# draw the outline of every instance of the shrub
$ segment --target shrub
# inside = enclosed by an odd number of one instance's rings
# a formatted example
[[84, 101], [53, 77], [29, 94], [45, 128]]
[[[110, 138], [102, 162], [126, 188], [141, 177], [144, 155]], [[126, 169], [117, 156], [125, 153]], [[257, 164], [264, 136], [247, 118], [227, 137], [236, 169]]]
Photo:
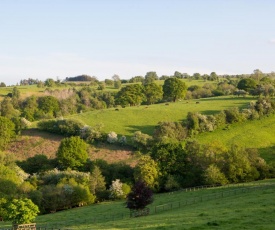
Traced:
[[130, 193], [127, 196], [127, 198], [126, 207], [132, 210], [140, 210], [145, 208], [145, 207], [153, 202], [153, 193], [151, 189], [144, 183], [146, 182], [139, 181], [137, 182], [136, 182], [132, 188]]
[[9, 203], [7, 205], [7, 209], [6, 207], [7, 213], [6, 219], [8, 220], [10, 220], [15, 224], [24, 224], [31, 223], [36, 217], [39, 212], [39, 211], [38, 207], [29, 199], [25, 198], [23, 199], [14, 199]]
[[114, 143], [118, 141], [118, 138], [116, 133], [112, 131], [113, 132], [110, 132], [107, 136], [107, 142], [112, 143]]
[[124, 183], [121, 183], [119, 179], [114, 180], [116, 181], [112, 181], [112, 186], [111, 184], [109, 191], [110, 189], [110, 198], [113, 199], [120, 199], [125, 197], [125, 195], [122, 188], [123, 184]]
[[67, 168], [69, 167], [73, 169], [76, 168], [83, 166], [86, 161], [87, 161], [88, 157], [87, 148], [87, 144], [79, 137], [71, 137], [69, 138], [64, 138], [61, 142], [56, 155], [57, 155], [57, 159], [59, 163], [62, 168]]
[[133, 136], [132, 138], [132, 142], [133, 146], [139, 150], [147, 150], [147, 149], [151, 144], [153, 138], [150, 135], [144, 134], [140, 131], [136, 131]]
[[38, 122], [37, 126], [38, 126], [39, 129], [53, 133], [60, 134], [67, 136], [76, 136], [80, 135], [81, 131], [84, 126], [85, 125], [81, 122], [76, 120], [67, 119], [63, 120], [47, 120]]

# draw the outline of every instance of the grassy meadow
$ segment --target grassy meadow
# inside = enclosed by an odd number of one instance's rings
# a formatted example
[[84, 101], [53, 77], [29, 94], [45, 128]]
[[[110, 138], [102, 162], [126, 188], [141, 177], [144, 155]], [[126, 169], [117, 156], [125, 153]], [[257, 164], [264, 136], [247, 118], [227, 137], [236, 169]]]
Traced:
[[[120, 201], [96, 204], [92, 205], [45, 215], [38, 216], [36, 220], [37, 225], [50, 228], [63, 229], [137, 229], [219, 229], [227, 230], [228, 229], [255, 229], [273, 230], [275, 223], [275, 202], [274, 198], [275, 192], [275, 180], [266, 180], [255, 183], [251, 183], [188, 191], [180, 191], [172, 193], [159, 194], [155, 195], [154, 203], [150, 205], [150, 215], [143, 217], [133, 218], [129, 219], [129, 210], [125, 208], [125, 201]], [[8, 227], [12, 224], [8, 222], [0, 222], [0, 228]], [[180, 203], [183, 205], [170, 208], [172, 204], [176, 204]], [[164, 205], [169, 208], [165, 209], [161, 209]]]
[[221, 129], [216, 130], [213, 132], [202, 133], [196, 137], [200, 143], [207, 144], [207, 143], [216, 142], [222, 143], [228, 146], [233, 144], [237, 144], [246, 148], [258, 148], [260, 154], [266, 161], [271, 162], [271, 161], [275, 162], [275, 138], [274, 134], [275, 126], [275, 115], [267, 117], [258, 120], [250, 121], [246, 121], [242, 123], [233, 124], [229, 126], [229, 128], [225, 130]]
[[80, 114], [71, 115], [69, 118], [73, 118], [78, 120], [82, 120], [85, 124], [92, 126], [103, 123], [105, 132], [113, 131], [121, 135], [131, 136], [136, 131], [141, 131], [144, 133], [152, 135], [155, 126], [161, 121], [180, 121], [185, 120], [188, 112], [199, 112], [203, 114], [212, 114], [217, 113], [222, 110], [234, 107], [246, 108], [251, 100], [255, 100], [254, 98], [248, 97], [245, 98], [239, 97], [226, 96], [228, 97], [217, 97], [186, 101], [184, 100], [173, 103], [168, 103], [168, 105], [164, 103], [159, 104], [136, 106], [116, 109], [112, 108], [108, 109], [91, 111]]

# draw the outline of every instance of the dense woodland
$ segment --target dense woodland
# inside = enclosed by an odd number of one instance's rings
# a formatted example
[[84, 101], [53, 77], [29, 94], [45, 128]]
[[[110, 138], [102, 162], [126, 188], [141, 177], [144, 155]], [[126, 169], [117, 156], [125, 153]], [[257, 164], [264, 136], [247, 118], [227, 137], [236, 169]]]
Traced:
[[[21, 80], [20, 85], [36, 85], [44, 90], [44, 96], [31, 95], [23, 98], [17, 86], [12, 87], [12, 92], [4, 96], [0, 105], [0, 175], [0, 217], [6, 217], [8, 208], [12, 200], [26, 198], [32, 201], [39, 209], [41, 214], [48, 213], [107, 200], [124, 199], [130, 191], [132, 185], [138, 181], [143, 181], [155, 192], [161, 192], [178, 190], [182, 188], [200, 185], [237, 183], [275, 177], [275, 168], [273, 164], [268, 164], [259, 155], [257, 149], [245, 148], [237, 145], [225, 146], [217, 143], [201, 144], [196, 140], [196, 136], [204, 132], [212, 132], [217, 129], [226, 129], [231, 124], [251, 120], [262, 119], [267, 116], [273, 116], [275, 111], [275, 103], [273, 99], [275, 92], [274, 73], [265, 74], [256, 69], [252, 74], [231, 76], [227, 75], [219, 76], [214, 72], [209, 75], [196, 73], [191, 76], [177, 71], [171, 76], [164, 76], [158, 77], [155, 72], [149, 72], [144, 76], [137, 76], [126, 81], [115, 75], [110, 79], [100, 82], [96, 78], [85, 75], [69, 78], [64, 81], [48, 79], [44, 82], [32, 79]], [[189, 100], [201, 98], [224, 96], [233, 94], [237, 97], [254, 96], [256, 102], [251, 102], [246, 109], [233, 108], [223, 110], [212, 115], [207, 115], [189, 112], [182, 122], [159, 121], [152, 136], [137, 130], [130, 139], [114, 132], [104, 133], [100, 125], [90, 127], [80, 121], [66, 118], [67, 115], [108, 108], [120, 109], [130, 106], [149, 105], [159, 103], [172, 103], [179, 100]], [[35, 156], [23, 161], [17, 161], [12, 155], [5, 152], [10, 142], [20, 135], [21, 131], [30, 127], [33, 122], [37, 122], [37, 129], [47, 132], [59, 134], [64, 136], [56, 153], [56, 158], [50, 159], [39, 153]], [[122, 146], [128, 146], [133, 149], [139, 160], [134, 167], [123, 163], [115, 163], [111, 164], [103, 160], [91, 161], [88, 157], [87, 146], [105, 143]], [[196, 79], [205, 81], [202, 86], [196, 84]], [[190, 87], [186, 85], [183, 79], [190, 81]], [[6, 87], [5, 83], [1, 82], [0, 87]]]

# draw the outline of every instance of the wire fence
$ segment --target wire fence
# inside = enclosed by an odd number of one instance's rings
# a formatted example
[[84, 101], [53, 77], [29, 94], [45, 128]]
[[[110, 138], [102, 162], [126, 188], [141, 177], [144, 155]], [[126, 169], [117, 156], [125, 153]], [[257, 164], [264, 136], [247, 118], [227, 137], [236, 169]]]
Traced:
[[[225, 198], [242, 194], [257, 190], [263, 190], [267, 188], [271, 188], [275, 187], [275, 184], [255, 183], [251, 183], [247, 184], [234, 184], [223, 186], [219, 186], [221, 189], [221, 191], [210, 194], [206, 194], [198, 196], [193, 196], [190, 198], [153, 206], [152, 204], [150, 207], [150, 215], [158, 214], [158, 213], [170, 210], [175, 209], [183, 208], [189, 205], [193, 205], [198, 203]], [[82, 224], [95, 224], [97, 223], [113, 221], [125, 219], [130, 219], [130, 212], [123, 212], [125, 213], [108, 214], [95, 216], [91, 218], [82, 218]], [[70, 226], [79, 221], [78, 219], [69, 219], [71, 220], [51, 223], [42, 225], [43, 224], [37, 224], [36, 230], [71, 230]], [[200, 186], [189, 188], [167, 193], [160, 195], [180, 195], [184, 192], [197, 191], [211, 188], [218, 187], [218, 185], [206, 186]], [[12, 230], [12, 228], [1, 228], [0, 230]]]

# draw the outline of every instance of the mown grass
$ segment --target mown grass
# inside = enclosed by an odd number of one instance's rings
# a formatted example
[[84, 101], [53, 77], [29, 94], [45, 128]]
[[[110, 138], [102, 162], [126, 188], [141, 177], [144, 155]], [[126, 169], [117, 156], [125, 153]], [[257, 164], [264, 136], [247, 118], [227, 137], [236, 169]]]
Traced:
[[[226, 186], [199, 190], [188, 192], [181, 191], [172, 193], [160, 194], [155, 196], [155, 201], [150, 207], [151, 212], [149, 216], [136, 218], [129, 218], [129, 210], [125, 208], [124, 201], [102, 203], [40, 216], [36, 220], [37, 225], [51, 228], [84, 229], [226, 229], [260, 229], [273, 230], [275, 222], [274, 216], [275, 214], [275, 202], [274, 198], [275, 192], [275, 180], [266, 180], [259, 182], [261, 186], [257, 183], [248, 183], [237, 186]], [[156, 206], [173, 202], [180, 202], [182, 201], [192, 201], [187, 205], [183, 205], [177, 208], [161, 211], [154, 212]], [[9, 227], [11, 222], [0, 222], [0, 228]], [[232, 194], [222, 196], [220, 194]], [[114, 219], [109, 217], [116, 215]], [[191, 202], [197, 199], [197, 202]], [[210, 199], [203, 199], [208, 197]], [[202, 200], [196, 198], [203, 198]]]
[[[160, 121], [180, 121], [185, 120], [188, 112], [199, 112], [205, 114], [212, 114], [217, 113], [222, 110], [234, 107], [246, 108], [249, 102], [255, 99], [250, 97], [242, 98], [228, 96], [226, 97], [219, 97], [187, 101], [185, 100], [167, 104], [163, 103], [146, 106], [146, 105], [122, 108], [118, 110], [113, 108], [109, 109], [99, 110], [92, 111], [80, 114], [71, 115], [70, 118], [81, 120], [87, 125], [94, 126], [97, 124], [103, 124], [105, 132], [113, 131], [121, 135], [131, 136], [136, 131], [141, 131], [144, 133], [152, 135], [155, 127]], [[199, 101], [199, 104], [195, 103]]]

